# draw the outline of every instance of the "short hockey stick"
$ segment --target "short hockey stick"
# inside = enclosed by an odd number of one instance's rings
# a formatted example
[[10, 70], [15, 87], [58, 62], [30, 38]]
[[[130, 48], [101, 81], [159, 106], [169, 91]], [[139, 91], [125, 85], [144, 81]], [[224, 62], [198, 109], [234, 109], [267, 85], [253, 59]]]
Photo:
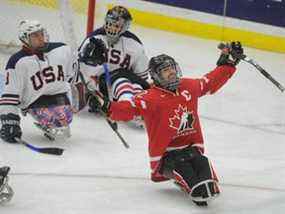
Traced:
[[52, 147], [48, 147], [42, 148], [36, 147], [32, 145], [21, 139], [17, 138], [16, 137], [16, 141], [19, 143], [24, 145], [28, 148], [36, 152], [47, 154], [54, 155], [62, 155], [64, 150], [60, 148]]
[[[248, 58], [247, 56], [243, 54], [239, 54], [237, 53], [233, 50], [231, 50], [231, 52], [232, 56], [236, 58], [244, 61], [254, 66], [263, 76], [269, 80], [282, 92], [284, 92], [285, 90], [284, 86], [283, 86], [277, 81], [264, 69], [256, 62], [252, 59]], [[227, 47], [227, 45], [223, 43], [220, 43], [218, 46], [218, 48], [222, 50], [223, 49]]]
[[[110, 102], [112, 99], [112, 93], [111, 78], [109, 70], [107, 63], [104, 63], [103, 66], [104, 71], [105, 75], [105, 79], [107, 87], [108, 95]], [[117, 131], [118, 127], [117, 123], [113, 121], [114, 122], [109, 121], [108, 119], [108, 122], [111, 122], [112, 125]]]
[[[112, 129], [116, 134], [119, 138], [125, 147], [125, 148], [129, 148], [129, 145], [128, 144], [119, 132], [118, 130], [117, 123], [112, 122], [107, 116], [101, 109], [99, 109], [100, 113], [105, 119], [108, 123]], [[92, 91], [88, 88], [88, 87], [84, 77], [82, 73], [80, 72], [82, 71], [78, 71], [79, 76], [84, 86], [88, 93], [89, 93], [95, 96], [99, 96], [95, 94], [97, 93]]]

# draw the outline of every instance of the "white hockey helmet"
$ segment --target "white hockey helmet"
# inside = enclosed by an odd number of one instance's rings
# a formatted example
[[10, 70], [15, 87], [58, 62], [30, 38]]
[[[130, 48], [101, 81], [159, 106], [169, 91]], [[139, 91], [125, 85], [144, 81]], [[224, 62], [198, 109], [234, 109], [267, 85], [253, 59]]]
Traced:
[[21, 42], [26, 46], [30, 48], [34, 48], [32, 45], [30, 38], [30, 36], [32, 33], [39, 32], [39, 31], [43, 32], [45, 43], [48, 43], [49, 41], [49, 37], [46, 30], [39, 21], [35, 20], [24, 20], [20, 22], [19, 27], [19, 33], [18, 37]]

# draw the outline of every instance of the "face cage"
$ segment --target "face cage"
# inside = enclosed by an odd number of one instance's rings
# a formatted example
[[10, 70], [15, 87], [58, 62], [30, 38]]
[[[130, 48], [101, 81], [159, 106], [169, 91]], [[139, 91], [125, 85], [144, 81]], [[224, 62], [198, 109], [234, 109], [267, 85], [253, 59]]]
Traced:
[[113, 44], [117, 42], [121, 34], [122, 34], [128, 29], [130, 25], [130, 21], [127, 21], [120, 17], [118, 18], [117, 19], [110, 16], [107, 16], [105, 19], [105, 23], [104, 28], [106, 33], [107, 39], [110, 44]]
[[4, 181], [1, 187], [0, 188], [0, 204], [3, 204], [9, 202], [12, 198], [14, 194], [13, 189], [8, 185], [8, 181], [9, 179], [7, 175], [4, 179]]
[[[49, 40], [49, 34], [48, 34], [46, 29], [45, 28], [41, 28], [43, 29], [27, 34], [29, 33], [24, 33], [24, 36], [23, 36], [19, 38], [21, 42], [22, 42], [28, 47], [32, 49], [39, 50], [39, 51], [43, 51], [47, 48]], [[37, 32], [39, 32], [42, 31], [44, 38], [45, 45], [44, 47], [36, 48], [33, 47], [32, 44], [30, 37], [30, 34]]]
[[[175, 91], [177, 88], [180, 82], [181, 76], [182, 78], [182, 73], [180, 68], [178, 64], [177, 63], [173, 63], [167, 62], [157, 68], [158, 72], [154, 72], [152, 75], [153, 78], [155, 83], [156, 84], [161, 87], [168, 90], [173, 91]], [[166, 80], [162, 77], [161, 73], [163, 69], [168, 68], [166, 67], [170, 67], [176, 71], [176, 79], [172, 81]]]

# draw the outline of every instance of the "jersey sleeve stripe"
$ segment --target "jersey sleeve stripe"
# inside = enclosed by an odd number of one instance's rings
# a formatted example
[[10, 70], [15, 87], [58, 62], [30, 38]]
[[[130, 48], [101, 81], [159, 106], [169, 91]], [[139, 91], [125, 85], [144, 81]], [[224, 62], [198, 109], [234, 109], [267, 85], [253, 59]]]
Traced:
[[139, 76], [141, 76], [148, 75], [148, 71], [146, 69], [146, 71], [139, 73], [136, 74]]
[[20, 100], [16, 99], [11, 98], [13, 99], [5, 98], [0, 98], [0, 102], [6, 102], [4, 101], [15, 102], [20, 102], [18, 101]]
[[141, 74], [137, 74], [140, 78], [145, 79], [149, 78], [148, 77], [148, 73], [139, 73]]
[[5, 98], [19, 98], [19, 95], [15, 94], [2, 94], [2, 96], [0, 97]]
[[12, 105], [16, 106], [20, 103], [19, 102], [15, 103], [16, 102], [1, 102], [0, 100], [0, 106], [7, 105]]
[[128, 80], [125, 78], [120, 78], [114, 82], [112, 87], [113, 87], [112, 93], [115, 94], [119, 89], [121, 87], [127, 84], [128, 85], [130, 84], [129, 80]]
[[0, 99], [0, 105], [18, 105], [20, 103], [19, 96], [20, 95], [14, 94], [2, 94], [2, 95]]

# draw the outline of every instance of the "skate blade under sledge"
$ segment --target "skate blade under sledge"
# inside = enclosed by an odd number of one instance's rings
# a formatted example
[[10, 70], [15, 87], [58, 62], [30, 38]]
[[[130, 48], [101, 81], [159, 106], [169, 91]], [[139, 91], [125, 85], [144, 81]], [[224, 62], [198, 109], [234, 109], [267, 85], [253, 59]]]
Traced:
[[61, 140], [65, 140], [71, 136], [70, 133], [69, 127], [61, 127], [52, 129], [44, 126], [36, 122], [34, 122], [35, 126], [42, 131], [43, 131], [45, 137], [49, 139], [50, 141]]

